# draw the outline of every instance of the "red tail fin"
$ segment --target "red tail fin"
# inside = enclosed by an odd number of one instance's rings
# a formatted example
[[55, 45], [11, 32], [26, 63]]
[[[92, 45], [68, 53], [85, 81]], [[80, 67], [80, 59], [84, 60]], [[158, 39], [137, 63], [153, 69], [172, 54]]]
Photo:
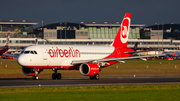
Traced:
[[118, 32], [115, 38], [113, 44], [112, 42], [112, 46], [117, 47], [127, 47], [128, 39], [130, 25], [131, 19], [131, 13], [126, 13], [124, 18], [122, 22]]
[[176, 56], [176, 52], [178, 51], [175, 51], [173, 54], [175, 58]]
[[8, 46], [10, 33], [9, 34], [8, 32], [6, 41], [5, 46]]

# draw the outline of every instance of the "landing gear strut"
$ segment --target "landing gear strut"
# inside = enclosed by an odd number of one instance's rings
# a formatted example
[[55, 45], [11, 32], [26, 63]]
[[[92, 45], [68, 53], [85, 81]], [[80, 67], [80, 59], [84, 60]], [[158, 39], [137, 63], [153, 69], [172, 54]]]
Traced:
[[33, 69], [33, 70], [35, 74], [32, 79], [34, 80], [38, 80], [38, 69]]
[[99, 75], [100, 74], [97, 74], [93, 76], [89, 76], [90, 80], [94, 80], [92, 79], [98, 80], [100, 78]]
[[61, 74], [59, 73], [57, 73], [57, 69], [53, 69], [54, 72], [56, 72], [52, 74], [52, 79], [54, 80], [58, 79], [59, 81], [61, 78]]

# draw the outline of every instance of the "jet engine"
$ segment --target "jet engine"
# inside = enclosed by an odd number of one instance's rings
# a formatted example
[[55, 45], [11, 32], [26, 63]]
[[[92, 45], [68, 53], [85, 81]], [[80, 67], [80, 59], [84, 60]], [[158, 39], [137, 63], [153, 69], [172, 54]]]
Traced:
[[99, 71], [100, 70], [99, 66], [95, 63], [84, 63], [82, 64], [81, 64], [79, 69], [81, 74], [87, 76], [91, 76], [96, 75]]
[[[35, 71], [31, 68], [22, 67], [22, 70], [25, 75], [30, 76], [35, 76]], [[37, 69], [38, 74], [43, 70], [41, 69]]]

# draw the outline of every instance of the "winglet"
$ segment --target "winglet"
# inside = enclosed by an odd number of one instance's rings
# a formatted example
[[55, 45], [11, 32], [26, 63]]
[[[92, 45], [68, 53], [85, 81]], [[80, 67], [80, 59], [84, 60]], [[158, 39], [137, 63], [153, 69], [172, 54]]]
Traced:
[[117, 47], [127, 47], [128, 39], [130, 25], [131, 19], [131, 13], [126, 13], [124, 18], [122, 22], [118, 32], [115, 38], [113, 44], [112, 42], [112, 46]]

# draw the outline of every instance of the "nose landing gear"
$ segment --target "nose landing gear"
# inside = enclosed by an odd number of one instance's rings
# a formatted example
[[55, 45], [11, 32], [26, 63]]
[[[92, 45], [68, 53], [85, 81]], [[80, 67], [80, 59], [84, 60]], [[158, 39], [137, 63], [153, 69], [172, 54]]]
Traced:
[[33, 70], [35, 74], [32, 79], [34, 80], [38, 80], [38, 69], [33, 69]]

